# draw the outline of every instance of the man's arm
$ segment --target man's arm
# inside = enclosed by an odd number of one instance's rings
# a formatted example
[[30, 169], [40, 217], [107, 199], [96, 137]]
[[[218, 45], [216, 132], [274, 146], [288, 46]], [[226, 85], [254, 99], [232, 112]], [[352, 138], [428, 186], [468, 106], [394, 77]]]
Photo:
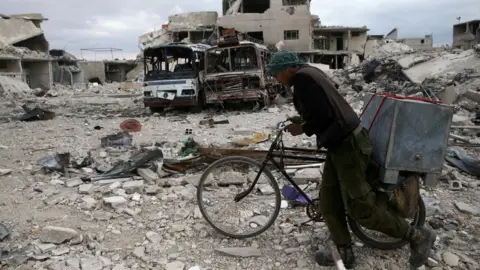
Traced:
[[334, 115], [333, 110], [323, 89], [309, 77], [305, 75], [295, 75], [292, 79], [292, 84], [294, 87], [294, 93], [302, 105], [303, 109], [302, 116], [306, 122], [303, 125], [303, 130], [306, 135], [310, 137], [314, 134], [321, 134], [330, 126], [334, 119]]

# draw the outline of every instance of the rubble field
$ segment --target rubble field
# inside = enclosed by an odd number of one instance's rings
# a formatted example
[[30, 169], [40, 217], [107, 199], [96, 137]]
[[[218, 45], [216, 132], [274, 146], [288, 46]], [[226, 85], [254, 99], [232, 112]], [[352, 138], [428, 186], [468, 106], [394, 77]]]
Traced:
[[[28, 93], [3, 95], [0, 108], [0, 226], [0, 269], [75, 270], [165, 269], [169, 270], [226, 269], [320, 269], [313, 260], [312, 252], [317, 246], [328, 246], [329, 234], [324, 222], [301, 227], [295, 225], [308, 219], [302, 207], [283, 207], [274, 225], [259, 236], [244, 240], [230, 239], [214, 231], [201, 216], [196, 199], [196, 186], [203, 170], [195, 168], [186, 172], [172, 170], [176, 166], [165, 166], [197, 151], [196, 147], [239, 148], [231, 142], [246, 141], [242, 149], [267, 150], [271, 142], [268, 137], [276, 123], [296, 114], [292, 105], [282, 101], [271, 107], [252, 112], [245, 110], [219, 110], [208, 108], [201, 113], [192, 114], [175, 110], [153, 115], [144, 108], [138, 93], [119, 90], [117, 85], [106, 84], [101, 86], [90, 86], [78, 91], [58, 86], [41, 97]], [[473, 52], [444, 52], [428, 56], [388, 43], [380, 47], [375, 63], [370, 59], [361, 64], [341, 70], [326, 71], [339, 86], [339, 90], [359, 114], [363, 106], [365, 93], [388, 93], [412, 96], [438, 96], [456, 107], [452, 125], [465, 128], [452, 128], [449, 144], [466, 167], [446, 162], [437, 187], [422, 187], [421, 192], [427, 208], [427, 226], [436, 230], [438, 238], [425, 269], [479, 269], [480, 250], [480, 187], [478, 163], [477, 108], [476, 92], [480, 90], [479, 75], [475, 68], [480, 61]], [[394, 251], [373, 250], [354, 238], [358, 269], [408, 269], [408, 246]], [[95, 176], [117, 166], [127, 166], [135, 154], [160, 148], [164, 156], [144, 168], [134, 168], [134, 175], [98, 180]], [[296, 169], [294, 179], [302, 179], [308, 193], [316, 198], [321, 177], [320, 168]], [[54, 117], [44, 121], [20, 121], [19, 116], [26, 113], [21, 105], [55, 112]], [[303, 136], [293, 137], [287, 134], [284, 139], [287, 146], [315, 148], [315, 138]], [[141, 124], [135, 132], [119, 133], [122, 122], [133, 118]], [[435, 72], [419, 74], [423, 69], [416, 65], [435, 65]], [[187, 147], [186, 133], [197, 145]], [[443, 60], [454, 65], [442, 67]]]

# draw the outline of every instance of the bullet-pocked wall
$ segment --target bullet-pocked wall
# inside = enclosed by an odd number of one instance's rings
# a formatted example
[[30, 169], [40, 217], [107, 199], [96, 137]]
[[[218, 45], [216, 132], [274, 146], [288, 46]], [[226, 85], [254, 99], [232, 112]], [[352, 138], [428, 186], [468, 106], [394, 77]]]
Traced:
[[217, 25], [227, 28], [234, 28], [240, 32], [244, 32], [257, 39], [263, 39], [264, 44], [275, 44], [282, 39], [285, 45], [285, 49], [295, 51], [307, 51], [311, 50], [312, 44], [312, 17], [309, 8], [308, 1], [264, 0], [237, 0], [243, 3], [235, 2], [229, 6], [224, 16], [218, 18]]

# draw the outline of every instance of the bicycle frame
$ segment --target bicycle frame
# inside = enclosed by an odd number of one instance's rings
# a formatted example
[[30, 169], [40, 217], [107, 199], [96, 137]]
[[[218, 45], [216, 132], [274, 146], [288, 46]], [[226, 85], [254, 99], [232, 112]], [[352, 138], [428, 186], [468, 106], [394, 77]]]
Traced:
[[[286, 158], [300, 160], [316, 161], [320, 163], [324, 162], [325, 158], [310, 157], [306, 156], [289, 155], [285, 155], [285, 151], [315, 152], [322, 153], [326, 153], [326, 151], [310, 149], [295, 148], [289, 147], [284, 147], [283, 140], [283, 134], [285, 130], [287, 125], [285, 123], [288, 121], [284, 121], [279, 123], [279, 129], [274, 140], [271, 145], [267, 154], [261, 165], [261, 167], [254, 180], [251, 186], [246, 190], [236, 195], [234, 199], [235, 202], [238, 202], [247, 196], [251, 192], [252, 192], [259, 179], [261, 174], [266, 168], [269, 162], [275, 166], [287, 180], [305, 199], [309, 205], [312, 204], [312, 200], [310, 198], [293, 180], [287, 173], [284, 168], [283, 163], [283, 159]], [[276, 162], [275, 158], [280, 158], [280, 162]], [[278, 154], [273, 151], [280, 150]]]

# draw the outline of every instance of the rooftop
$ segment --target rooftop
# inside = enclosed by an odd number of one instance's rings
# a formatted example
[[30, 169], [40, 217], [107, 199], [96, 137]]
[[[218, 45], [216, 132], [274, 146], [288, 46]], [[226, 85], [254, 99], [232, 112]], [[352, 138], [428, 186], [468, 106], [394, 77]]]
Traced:
[[320, 25], [322, 26], [316, 27], [314, 29], [315, 31], [330, 32], [342, 32], [350, 30], [350, 31], [359, 32], [366, 32], [370, 30], [365, 26], [359, 27], [340, 26], [328, 26]]
[[455, 24], [454, 25], [454, 26], [459, 25], [461, 25], [469, 23], [475, 23], [480, 22], [480, 19], [475, 19], [477, 20], [472, 20], [468, 21]]

